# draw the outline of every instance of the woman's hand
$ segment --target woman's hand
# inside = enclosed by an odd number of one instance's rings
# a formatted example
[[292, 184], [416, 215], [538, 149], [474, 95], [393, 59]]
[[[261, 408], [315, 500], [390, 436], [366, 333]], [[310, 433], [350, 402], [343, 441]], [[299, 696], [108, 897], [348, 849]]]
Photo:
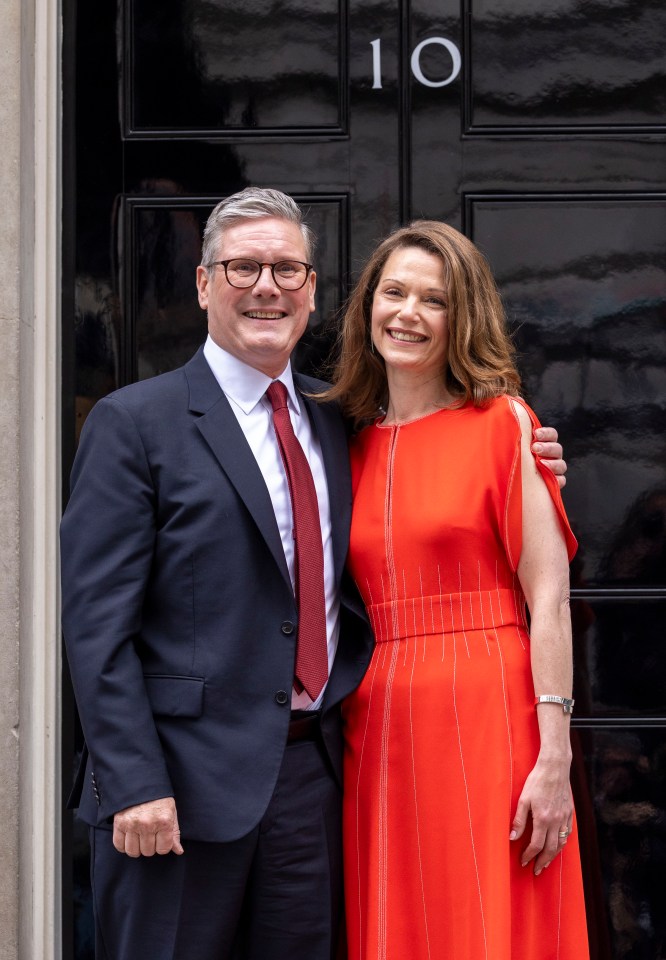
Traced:
[[532, 834], [528, 845], [523, 851], [521, 857], [522, 867], [534, 859], [534, 873], [537, 877], [562, 850], [572, 829], [573, 813], [573, 802], [569, 777], [570, 759], [544, 759], [540, 757], [526, 780], [518, 802], [509, 839], [516, 841], [523, 836], [530, 817], [532, 822]]

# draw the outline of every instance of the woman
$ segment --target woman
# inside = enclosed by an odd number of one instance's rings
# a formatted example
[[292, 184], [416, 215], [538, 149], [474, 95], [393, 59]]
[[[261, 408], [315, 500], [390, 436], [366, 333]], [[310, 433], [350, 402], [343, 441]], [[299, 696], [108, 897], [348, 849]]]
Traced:
[[[351, 298], [343, 326], [341, 355], [332, 392], [358, 424], [386, 411], [352, 442], [354, 504], [349, 564], [367, 606], [378, 644], [364, 681], [345, 704], [345, 886], [350, 960], [583, 960], [588, 956], [581, 877], [569, 776], [572, 668], [567, 565], [576, 548], [554, 477], [529, 452], [536, 417], [518, 397], [519, 382], [498, 293], [485, 260], [469, 240], [443, 223], [419, 221], [392, 234], [373, 254]], [[525, 600], [530, 612], [530, 636], [526, 627]]]

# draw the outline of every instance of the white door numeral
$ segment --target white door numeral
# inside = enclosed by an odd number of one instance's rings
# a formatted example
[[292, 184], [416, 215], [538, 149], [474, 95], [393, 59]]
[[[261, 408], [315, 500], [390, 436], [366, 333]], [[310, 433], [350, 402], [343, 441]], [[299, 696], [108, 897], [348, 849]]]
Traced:
[[[455, 80], [461, 69], [461, 58], [460, 51], [454, 43], [446, 38], [437, 36], [425, 39], [418, 44], [413, 51], [410, 64], [412, 72], [416, 80], [427, 87], [436, 88], [447, 86]], [[424, 49], [433, 44], [445, 47], [451, 58], [451, 70], [449, 75], [443, 80], [434, 81], [425, 76], [421, 67], [420, 58]], [[372, 49], [372, 64], [373, 80], [372, 89], [382, 89], [381, 62], [381, 37], [369, 42]]]

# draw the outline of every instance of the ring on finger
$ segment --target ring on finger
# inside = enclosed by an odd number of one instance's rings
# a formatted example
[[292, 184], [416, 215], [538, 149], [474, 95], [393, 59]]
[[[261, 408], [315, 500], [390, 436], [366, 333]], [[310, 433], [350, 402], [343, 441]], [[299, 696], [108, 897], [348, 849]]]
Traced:
[[558, 836], [560, 840], [565, 841], [567, 840], [569, 833], [568, 829], [565, 829], [558, 832]]

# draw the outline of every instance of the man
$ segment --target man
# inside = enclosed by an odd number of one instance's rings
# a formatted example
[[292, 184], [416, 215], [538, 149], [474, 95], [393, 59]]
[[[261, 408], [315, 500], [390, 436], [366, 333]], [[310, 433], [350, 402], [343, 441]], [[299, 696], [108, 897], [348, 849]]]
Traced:
[[[292, 372], [288, 361], [314, 307], [315, 282], [311, 236], [294, 201], [277, 191], [250, 188], [218, 204], [208, 220], [197, 281], [199, 303], [208, 315], [208, 341], [180, 370], [125, 388], [98, 402], [85, 425], [72, 476], [71, 498], [62, 525], [63, 625], [88, 754], [73, 799], [90, 828], [97, 956], [109, 960], [295, 960], [329, 960], [335, 951], [341, 888], [340, 797], [341, 739], [339, 702], [358, 684], [369, 662], [372, 640], [362, 605], [344, 570], [351, 504], [345, 428], [335, 408], [303, 396], [323, 385]], [[302, 521], [304, 493], [293, 461], [305, 453], [311, 519]]]

